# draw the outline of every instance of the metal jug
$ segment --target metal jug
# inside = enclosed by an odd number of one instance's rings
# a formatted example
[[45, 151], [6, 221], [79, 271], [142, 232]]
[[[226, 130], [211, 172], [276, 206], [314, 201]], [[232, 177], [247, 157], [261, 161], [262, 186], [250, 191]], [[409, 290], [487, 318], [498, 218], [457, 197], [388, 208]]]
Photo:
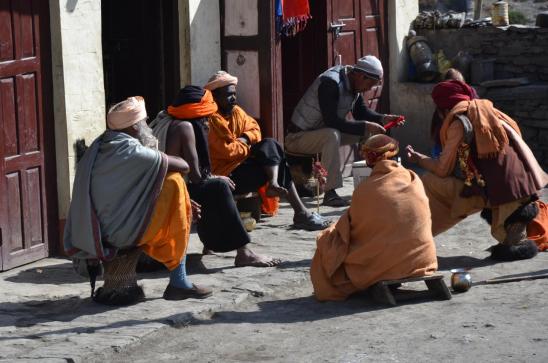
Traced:
[[415, 31], [411, 30], [406, 43], [410, 57], [416, 69], [418, 81], [427, 82], [433, 81], [438, 75], [438, 68], [434, 60], [432, 51], [425, 37], [421, 36], [417, 36]]

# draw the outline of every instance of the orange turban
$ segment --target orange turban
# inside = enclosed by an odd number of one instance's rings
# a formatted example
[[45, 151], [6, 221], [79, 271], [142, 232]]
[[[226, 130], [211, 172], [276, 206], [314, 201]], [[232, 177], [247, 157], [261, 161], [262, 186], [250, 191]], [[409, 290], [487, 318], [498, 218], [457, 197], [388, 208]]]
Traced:
[[220, 88], [229, 85], [238, 85], [238, 78], [233, 76], [228, 73], [224, 71], [220, 70], [215, 73], [208, 81], [208, 83], [203, 87], [208, 90], [213, 91], [218, 88]]
[[118, 103], [111, 107], [107, 115], [107, 124], [109, 129], [114, 130], [120, 130], [129, 127], [146, 118], [147, 114], [143, 97], [139, 96], [126, 98], [126, 100]]
[[186, 86], [180, 90], [172, 106], [171, 104], [167, 110], [168, 114], [173, 117], [180, 120], [189, 120], [208, 116], [218, 111], [218, 108], [210, 91], [197, 86]]
[[380, 160], [387, 159], [394, 157], [398, 154], [399, 150], [399, 145], [398, 141], [386, 135], [382, 134], [378, 134], [370, 137], [361, 146], [361, 154], [364, 158], [368, 165], [373, 165]]

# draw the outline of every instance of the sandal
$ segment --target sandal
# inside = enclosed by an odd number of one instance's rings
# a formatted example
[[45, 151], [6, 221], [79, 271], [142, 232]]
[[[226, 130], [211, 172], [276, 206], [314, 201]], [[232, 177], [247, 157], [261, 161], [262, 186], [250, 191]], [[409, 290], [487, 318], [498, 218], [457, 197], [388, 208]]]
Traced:
[[323, 206], [338, 207], [344, 207], [349, 206], [349, 202], [342, 198], [336, 194], [335, 194], [328, 197], [324, 196], [323, 202], [322, 204]]
[[328, 227], [332, 222], [326, 219], [317, 213], [315, 212], [308, 215], [296, 215], [294, 218], [294, 228], [301, 229], [309, 231], [315, 231], [322, 230]]

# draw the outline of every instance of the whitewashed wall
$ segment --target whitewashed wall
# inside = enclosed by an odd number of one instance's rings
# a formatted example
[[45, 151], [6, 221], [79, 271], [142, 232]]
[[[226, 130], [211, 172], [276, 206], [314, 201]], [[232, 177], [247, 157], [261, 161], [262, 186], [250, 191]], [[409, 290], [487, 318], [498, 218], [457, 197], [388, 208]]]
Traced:
[[105, 130], [105, 101], [102, 56], [101, 27], [101, 0], [50, 0], [50, 9], [52, 47], [53, 91], [58, 193], [60, 219], [65, 219], [70, 201], [71, 188], [75, 172], [75, 152], [73, 147], [75, 140], [83, 138], [88, 145]]
[[[181, 56], [190, 58], [188, 65], [190, 69], [189, 73], [190, 77], [190, 82], [182, 76], [182, 84], [191, 83], [199, 86], [203, 86], [214, 72], [220, 69], [221, 63], [220, 36], [220, 21], [219, 0], [183, 0], [183, 6], [188, 6], [188, 12], [181, 8], [179, 15], [188, 16], [189, 31], [188, 44], [189, 53]], [[182, 19], [184, 23], [187, 19]], [[184, 63], [183, 58], [180, 63]]]
[[390, 80], [390, 112], [394, 114], [402, 114], [406, 116], [407, 123], [404, 127], [394, 129], [393, 136], [397, 138], [402, 148], [409, 144], [413, 145], [419, 151], [428, 153], [431, 144], [429, 127], [434, 106], [429, 96], [432, 88], [432, 84], [406, 83], [407, 64], [408, 60], [406, 47], [404, 43], [412, 22], [418, 14], [418, 1], [400, 0], [389, 0], [388, 35], [390, 58], [389, 64]]

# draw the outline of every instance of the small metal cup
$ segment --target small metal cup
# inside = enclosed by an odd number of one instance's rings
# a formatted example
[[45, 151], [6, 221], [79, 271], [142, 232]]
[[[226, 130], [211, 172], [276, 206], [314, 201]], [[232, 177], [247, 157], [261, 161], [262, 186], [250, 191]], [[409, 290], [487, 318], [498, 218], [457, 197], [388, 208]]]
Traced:
[[469, 290], [472, 286], [472, 281], [471, 274], [465, 269], [452, 269], [451, 281], [451, 285], [452, 289], [456, 292], [465, 292]]

